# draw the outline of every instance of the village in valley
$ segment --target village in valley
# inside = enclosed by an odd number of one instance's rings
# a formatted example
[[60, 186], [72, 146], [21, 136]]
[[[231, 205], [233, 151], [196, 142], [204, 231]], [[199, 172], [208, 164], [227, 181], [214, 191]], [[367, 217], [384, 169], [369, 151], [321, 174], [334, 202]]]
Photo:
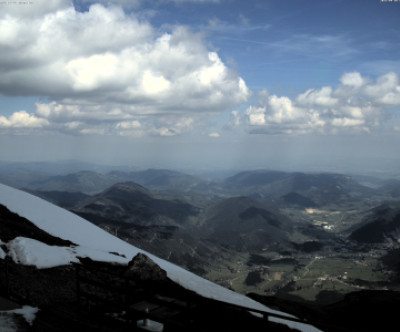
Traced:
[[[209, 273], [207, 277], [220, 284], [242, 293], [257, 293], [272, 296], [277, 295], [281, 297], [296, 298], [302, 301], [331, 301], [329, 296], [322, 300], [318, 295], [322, 291], [325, 295], [330, 291], [332, 295], [338, 297], [351, 292], [364, 289], [385, 290], [400, 290], [400, 283], [396, 273], [384, 264], [382, 258], [392, 250], [400, 248], [399, 242], [388, 239], [383, 243], [360, 243], [348, 239], [343, 236], [333, 243], [326, 242], [321, 248], [310, 252], [292, 251], [271, 251], [265, 247], [261, 252], [239, 255], [234, 263], [221, 266]], [[306, 208], [300, 215], [321, 229], [334, 233], [349, 227], [345, 220], [355, 221], [360, 211], [354, 210], [340, 212]], [[292, 216], [296, 213], [288, 208], [287, 213]], [[310, 248], [317, 244], [310, 240]]]

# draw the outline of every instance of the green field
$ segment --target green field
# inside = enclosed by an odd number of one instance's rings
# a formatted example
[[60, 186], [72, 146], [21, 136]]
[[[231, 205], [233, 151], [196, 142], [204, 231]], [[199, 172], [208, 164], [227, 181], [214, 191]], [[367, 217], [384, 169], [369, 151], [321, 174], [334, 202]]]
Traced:
[[[288, 263], [274, 264], [273, 260], [270, 265], [247, 265], [250, 254], [243, 254], [235, 257], [234, 261], [213, 268], [205, 277], [226, 287], [230, 287], [236, 291], [245, 294], [251, 292], [267, 295], [279, 295], [284, 294], [296, 296], [309, 301], [315, 301], [321, 291], [336, 292], [343, 295], [347, 293], [363, 289], [400, 289], [400, 285], [389, 284], [390, 273], [382, 269], [378, 259], [367, 254], [354, 255], [350, 254], [331, 257], [316, 257], [300, 256], [296, 257], [296, 263]], [[252, 286], [245, 283], [248, 274], [253, 271], [257, 271], [262, 280]], [[274, 253], [259, 253], [264, 257], [269, 258]]]

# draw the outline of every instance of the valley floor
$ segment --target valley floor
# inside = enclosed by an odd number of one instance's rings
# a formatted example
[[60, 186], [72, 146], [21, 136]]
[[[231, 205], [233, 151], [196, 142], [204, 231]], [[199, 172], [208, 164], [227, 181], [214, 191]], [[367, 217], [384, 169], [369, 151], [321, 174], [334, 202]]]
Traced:
[[[400, 290], [400, 283], [392, 280], [395, 276], [393, 271], [387, 270], [381, 261], [382, 251], [373, 250], [369, 252], [347, 253], [332, 253], [324, 255], [320, 252], [317, 256], [309, 255], [299, 255], [287, 257], [282, 256], [277, 253], [263, 253], [252, 254], [246, 253], [238, 254], [231, 263], [224, 262], [207, 273], [205, 277], [217, 283], [241, 293], [257, 293], [261, 295], [276, 296], [304, 301], [322, 303], [329, 303], [341, 299], [345, 294], [362, 290]], [[275, 254], [275, 258], [270, 260], [269, 264], [249, 264], [252, 256], [262, 257], [269, 259]]]

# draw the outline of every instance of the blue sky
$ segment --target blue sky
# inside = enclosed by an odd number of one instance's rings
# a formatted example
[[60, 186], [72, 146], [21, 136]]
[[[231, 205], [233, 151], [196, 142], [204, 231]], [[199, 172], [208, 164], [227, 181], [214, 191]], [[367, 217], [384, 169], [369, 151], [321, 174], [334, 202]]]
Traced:
[[133, 164], [146, 167], [213, 168], [266, 168], [332, 170], [397, 170], [399, 165], [400, 113], [400, 3], [376, 0], [329, 1], [307, 0], [260, 1], [218, 0], [167, 0], [103, 1], [35, 0], [21, 4], [9, 2], [1, 4], [0, 23], [0, 145], [3, 160], [54, 160], [75, 158], [111, 164]]

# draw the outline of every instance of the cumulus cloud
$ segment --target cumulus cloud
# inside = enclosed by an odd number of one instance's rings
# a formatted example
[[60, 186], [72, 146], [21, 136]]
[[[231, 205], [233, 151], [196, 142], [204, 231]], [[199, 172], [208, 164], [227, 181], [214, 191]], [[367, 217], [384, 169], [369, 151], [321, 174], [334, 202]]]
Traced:
[[376, 82], [372, 82], [357, 72], [343, 74], [340, 80], [340, 85], [335, 89], [329, 86], [318, 89], [310, 89], [300, 94], [293, 100], [284, 96], [269, 95], [265, 91], [261, 93], [258, 104], [249, 106], [245, 113], [246, 122], [250, 133], [281, 134], [301, 134], [314, 133], [337, 134], [342, 132], [357, 133], [366, 132], [368, 133], [378, 129], [386, 110], [396, 106], [400, 106], [400, 88], [398, 74], [391, 72], [377, 78]]
[[129, 129], [136, 129], [141, 127], [141, 125], [139, 121], [135, 120], [134, 121], [130, 121], [122, 122], [116, 124], [116, 128], [124, 130]]
[[364, 85], [367, 81], [366, 79], [362, 77], [360, 73], [356, 72], [351, 72], [349, 73], [345, 73], [340, 79], [341, 84], [346, 87], [350, 87], [359, 88]]
[[400, 105], [400, 91], [399, 78], [396, 73], [390, 72], [378, 78], [376, 84], [369, 85], [365, 88], [365, 92], [367, 96], [372, 98], [381, 104], [386, 105]]
[[29, 114], [25, 111], [19, 111], [14, 113], [10, 116], [8, 118], [4, 116], [0, 116], [0, 128], [41, 128], [49, 125], [49, 123], [46, 119], [40, 118], [34, 115]]
[[[56, 0], [47, 2], [35, 1], [36, 14], [29, 16], [22, 12], [10, 10], [0, 15], [0, 94], [19, 96], [38, 95], [47, 97], [52, 102], [36, 105], [35, 116], [51, 123], [54, 128], [74, 129], [92, 125], [96, 122], [104, 121], [106, 126], [121, 130], [126, 128], [115, 126], [127, 120], [133, 121], [137, 118], [147, 116], [155, 119], [188, 115], [195, 117], [204, 114], [217, 114], [248, 100], [251, 93], [243, 79], [223, 62], [217, 53], [209, 50], [203, 36], [181, 26], [175, 26], [169, 30], [159, 31], [133, 14], [126, 14], [121, 7], [114, 6], [106, 7], [100, 4], [93, 4], [86, 12], [79, 12], [67, 1]], [[155, 122], [153, 126], [162, 135], [172, 135], [182, 132], [182, 126], [161, 125]]]
[[334, 106], [338, 101], [339, 100], [332, 95], [333, 92], [331, 87], [327, 86], [320, 89], [321, 90], [310, 89], [305, 92], [306, 93], [300, 94], [297, 98], [297, 102], [302, 105], [308, 106], [312, 105], [325, 106]]
[[247, 114], [249, 124], [253, 126], [261, 126], [266, 124], [266, 122], [265, 115], [267, 111], [266, 106], [250, 106], [246, 111], [246, 116]]
[[110, 129], [110, 132], [116, 131], [117, 134], [121, 136], [159, 136], [168, 137], [173, 136], [180, 135], [189, 131], [193, 129], [194, 120], [193, 118], [182, 116], [172, 116], [174, 117], [161, 118], [156, 121], [147, 119], [149, 118], [143, 118], [143, 120], [124, 121], [124, 122], [117, 123], [114, 127]]
[[[127, 5], [125, 0], [114, 1], [112, 5], [93, 4], [85, 12], [80, 12], [67, 0], [37, 0], [28, 6], [3, 6], [0, 17], [0, 94], [19, 96], [43, 96], [51, 101], [38, 103], [33, 113], [22, 111], [6, 116], [0, 116], [0, 127], [3, 132], [15, 129], [52, 130], [75, 134], [111, 134], [135, 136], [151, 135], [170, 136], [180, 135], [194, 129], [203, 115], [219, 114], [248, 101], [251, 92], [242, 78], [224, 63], [218, 53], [210, 50], [202, 34], [194, 33], [184, 26], [156, 29], [148, 22], [131, 13], [126, 13], [118, 4]], [[398, 74], [390, 72], [373, 81], [356, 72], [348, 72], [339, 77], [339, 87], [325, 86], [307, 90], [294, 98], [261, 92], [258, 103], [247, 107], [242, 116], [236, 111], [231, 112], [228, 127], [232, 129], [244, 125], [251, 132], [288, 134], [358, 132], [372, 132], [382, 123], [385, 110], [400, 106], [400, 87]], [[279, 44], [289, 51], [300, 47], [306, 52], [312, 49], [299, 42], [308, 41], [307, 45], [317, 45], [328, 54], [339, 45], [348, 45], [345, 38], [327, 36], [315, 39], [303, 35]], [[215, 2], [212, 0], [177, 0], [193, 2]], [[355, 52], [347, 46], [342, 56]]]

